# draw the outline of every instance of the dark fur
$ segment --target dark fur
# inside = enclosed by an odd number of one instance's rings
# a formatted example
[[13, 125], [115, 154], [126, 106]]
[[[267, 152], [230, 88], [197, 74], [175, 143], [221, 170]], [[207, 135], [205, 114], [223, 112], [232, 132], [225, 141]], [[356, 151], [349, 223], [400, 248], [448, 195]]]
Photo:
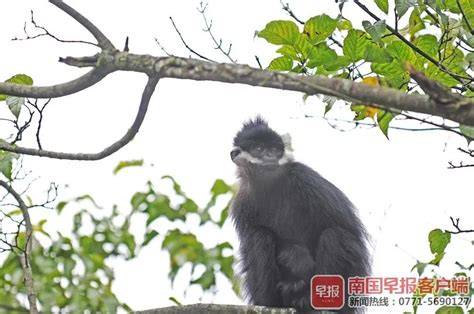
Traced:
[[[297, 162], [290, 162], [280, 166], [270, 168], [260, 165], [248, 164], [239, 166], [240, 188], [232, 206], [231, 216], [234, 222], [240, 241], [240, 250], [241, 266], [244, 277], [244, 290], [249, 301], [254, 304], [275, 307], [294, 307], [303, 312], [311, 311], [310, 300], [310, 278], [316, 274], [342, 275], [346, 281], [348, 276], [364, 276], [369, 274], [369, 256], [366, 246], [366, 232], [351, 202], [338, 188], [307, 166]], [[253, 121], [248, 121], [234, 139], [234, 145], [248, 152], [254, 145], [275, 145], [283, 150], [283, 141], [277, 133], [270, 129], [263, 119], [258, 118]], [[346, 306], [340, 313], [353, 313], [354, 311]]]

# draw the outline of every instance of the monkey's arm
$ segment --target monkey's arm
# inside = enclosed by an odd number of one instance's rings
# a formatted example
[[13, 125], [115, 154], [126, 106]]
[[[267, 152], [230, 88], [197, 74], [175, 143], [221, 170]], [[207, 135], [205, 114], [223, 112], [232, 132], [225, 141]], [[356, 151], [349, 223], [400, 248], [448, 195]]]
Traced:
[[321, 235], [315, 253], [315, 259], [317, 266], [317, 274], [323, 274], [340, 275], [346, 278], [352, 276], [367, 276], [370, 268], [368, 255], [365, 240], [355, 235], [347, 229], [341, 227], [327, 228]]
[[253, 304], [279, 307], [281, 304], [281, 297], [277, 291], [276, 286], [280, 279], [280, 275], [278, 267], [275, 260], [276, 254], [276, 245], [274, 235], [271, 231], [264, 227], [256, 226], [250, 227], [246, 230], [244, 239], [242, 239], [240, 251], [242, 258], [243, 269], [246, 273], [245, 284], [248, 296], [250, 297]]
[[277, 260], [278, 264], [298, 278], [305, 280], [309, 280], [314, 274], [316, 270], [316, 262], [310, 251], [310, 249], [303, 244], [288, 240], [281, 240], [278, 246]]
[[[283, 279], [278, 283], [278, 287], [285, 302], [295, 307], [310, 310], [310, 297], [309, 293], [310, 285], [310, 279], [315, 275], [342, 275], [346, 280], [350, 276], [362, 276], [367, 275], [369, 266], [363, 261], [367, 261], [365, 244], [360, 242], [350, 233], [342, 228], [337, 227], [333, 228], [329, 228], [322, 232], [319, 241], [313, 250], [303, 244], [286, 242], [279, 245], [279, 251], [277, 255], [278, 264], [282, 267], [282, 275]], [[288, 271], [290, 275], [284, 274]]]

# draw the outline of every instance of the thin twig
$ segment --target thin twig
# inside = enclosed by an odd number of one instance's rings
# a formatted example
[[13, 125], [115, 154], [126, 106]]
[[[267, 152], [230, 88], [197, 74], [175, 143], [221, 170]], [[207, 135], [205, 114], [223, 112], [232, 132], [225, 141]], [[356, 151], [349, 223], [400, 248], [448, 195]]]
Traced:
[[45, 36], [50, 37], [59, 42], [64, 43], [76, 43], [92, 45], [96, 47], [100, 47], [99, 46], [98, 44], [87, 41], [79, 40], [67, 40], [61, 39], [47, 30], [46, 28], [40, 25], [38, 25], [34, 18], [34, 13], [32, 9], [31, 12], [31, 17], [30, 21], [33, 26], [37, 29], [38, 29], [44, 32], [42, 33], [31, 36], [28, 32], [26, 27], [26, 23], [25, 21], [24, 28], [25, 38], [18, 38], [16, 37], [11, 40], [15, 41], [30, 40]]
[[206, 28], [203, 30], [208, 33], [215, 44], [216, 45], [215, 49], [217, 49], [223, 53], [231, 63], [237, 63], [237, 60], [232, 58], [230, 55], [232, 47], [232, 43], [229, 44], [229, 48], [225, 51], [222, 46], [223, 44], [222, 39], [217, 40], [211, 30], [212, 26], [212, 19], [209, 23], [205, 12], [207, 8], [207, 3], [205, 6], [201, 0], [200, 4], [200, 8], [198, 8], [198, 10], [201, 14], [203, 18]]
[[74, 19], [91, 33], [98, 42], [98, 46], [104, 50], [116, 50], [115, 46], [111, 42], [96, 26], [81, 14], [61, 0], [49, 0], [51, 3], [63, 11]]
[[159, 48], [166, 54], [164, 55], [171, 56], [173, 55], [169, 53], [168, 52], [164, 47], [158, 40], [156, 37], [155, 40], [156, 44], [160, 47]]
[[402, 113], [399, 114], [410, 120], [414, 120], [431, 125], [435, 126], [441, 129], [454, 133], [472, 140], [473, 139], [466, 135], [461, 132], [456, 128], [451, 127], [444, 124], [441, 124], [430, 121], [426, 119], [418, 118], [402, 112]]
[[444, 231], [452, 234], [469, 233], [474, 233], [474, 229], [466, 230], [468, 229], [461, 229], [459, 226], [459, 224], [460, 218], [453, 219], [455, 218], [451, 217], [450, 218], [451, 222], [454, 227], [457, 230], [455, 231], [446, 230]]
[[175, 23], [172, 17], [169, 17], [170, 20], [175, 30], [179, 36], [183, 44], [190, 52], [203, 59], [207, 61], [214, 62], [216, 62], [215, 61], [209, 58], [208, 58], [201, 54], [197, 52], [187, 44], [178, 28]]
[[258, 56], [256, 55], [255, 54], [255, 58], [258, 65], [260, 69], [263, 69], [262, 65]]
[[305, 21], [300, 20], [294, 13], [289, 6], [289, 5], [287, 2], [286, 4], [281, 0], [280, 2], [282, 6], [282, 9], [288, 13], [295, 21], [302, 25], [306, 24], [303, 22]]
[[50, 103], [51, 99], [49, 99], [45, 102], [41, 108], [40, 108], [38, 104], [38, 100], [36, 99], [34, 103], [28, 100], [28, 102], [32, 107], [36, 109], [39, 115], [38, 124], [38, 126], [36, 132], [36, 139], [38, 146], [39, 149], [42, 150], [42, 147], [40, 137], [40, 133], [42, 125], [43, 117], [43, 112], [47, 105]]
[[114, 153], [129, 143], [134, 137], [138, 133], [147, 111], [150, 99], [160, 78], [157, 76], [151, 76], [149, 79], [142, 94], [142, 98], [140, 104], [136, 117], [131, 127], [127, 131], [122, 138], [115, 142], [98, 153], [67, 153], [19, 147], [2, 143], [0, 141], [0, 149], [2, 150], [14, 152], [22, 154], [60, 159], [75, 160], [100, 160]]

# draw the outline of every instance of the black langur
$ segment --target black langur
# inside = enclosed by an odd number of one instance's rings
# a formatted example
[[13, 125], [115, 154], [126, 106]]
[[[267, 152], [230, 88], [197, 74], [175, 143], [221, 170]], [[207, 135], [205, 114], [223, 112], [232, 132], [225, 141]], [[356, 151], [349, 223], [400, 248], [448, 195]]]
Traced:
[[[240, 241], [240, 262], [242, 274], [244, 278], [244, 289], [247, 299], [253, 304], [272, 307], [292, 307], [303, 312], [311, 311], [310, 298], [310, 279], [316, 274], [341, 275], [345, 280], [347, 286], [347, 278], [354, 276], [368, 276], [370, 268], [369, 254], [367, 247], [367, 234], [363, 225], [357, 215], [355, 208], [346, 196], [335, 186], [306, 165], [294, 161], [285, 139], [269, 127], [266, 121], [259, 117], [245, 123], [234, 139], [234, 148], [231, 152], [232, 161], [238, 166], [239, 189], [232, 205], [231, 215]], [[348, 307], [347, 303], [340, 313], [352, 313], [356, 311]]]

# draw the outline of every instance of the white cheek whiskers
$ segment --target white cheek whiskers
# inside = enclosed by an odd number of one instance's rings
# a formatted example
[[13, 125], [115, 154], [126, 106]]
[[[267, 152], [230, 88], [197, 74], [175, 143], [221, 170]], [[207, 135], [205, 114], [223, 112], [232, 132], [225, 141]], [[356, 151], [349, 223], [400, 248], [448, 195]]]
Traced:
[[263, 161], [253, 156], [249, 153], [245, 151], [241, 151], [241, 152], [238, 157], [239, 158], [244, 159], [250, 163], [255, 164], [262, 164], [263, 162]]
[[278, 160], [278, 164], [281, 165], [283, 165], [290, 162], [294, 161], [294, 157], [291, 151], [286, 149], [285, 150], [283, 156]]

